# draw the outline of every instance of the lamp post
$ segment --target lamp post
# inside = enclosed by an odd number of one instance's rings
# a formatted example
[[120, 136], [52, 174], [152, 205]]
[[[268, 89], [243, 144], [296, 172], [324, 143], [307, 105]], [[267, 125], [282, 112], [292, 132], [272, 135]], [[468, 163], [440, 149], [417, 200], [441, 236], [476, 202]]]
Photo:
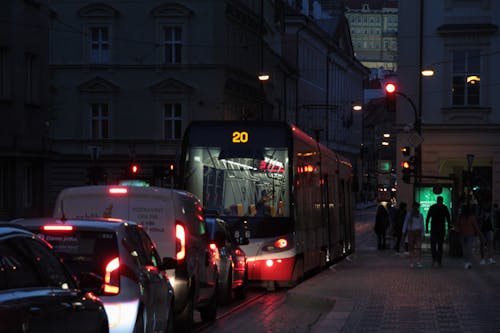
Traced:
[[472, 168], [474, 160], [474, 154], [467, 154], [467, 164], [468, 168], [467, 175], [467, 194], [466, 192], [467, 198], [467, 204], [470, 205], [472, 197], [472, 190], [471, 192], [472, 184]]
[[264, 120], [264, 102], [265, 98], [264, 87], [264, 83], [270, 79], [270, 74], [264, 71], [264, 34], [265, 30], [264, 25], [264, 0], [261, 0], [260, 3], [260, 59], [260, 63], [259, 65], [260, 69], [258, 77], [260, 84], [260, 93], [261, 97], [260, 110], [260, 120]]

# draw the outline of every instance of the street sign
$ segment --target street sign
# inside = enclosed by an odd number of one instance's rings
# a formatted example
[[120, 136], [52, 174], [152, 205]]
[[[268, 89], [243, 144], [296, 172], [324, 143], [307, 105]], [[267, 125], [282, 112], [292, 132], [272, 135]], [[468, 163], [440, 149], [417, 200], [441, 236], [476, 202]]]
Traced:
[[421, 145], [424, 140], [421, 136], [421, 135], [415, 132], [414, 132], [409, 136], [408, 141], [408, 143], [414, 148], [415, 148]]

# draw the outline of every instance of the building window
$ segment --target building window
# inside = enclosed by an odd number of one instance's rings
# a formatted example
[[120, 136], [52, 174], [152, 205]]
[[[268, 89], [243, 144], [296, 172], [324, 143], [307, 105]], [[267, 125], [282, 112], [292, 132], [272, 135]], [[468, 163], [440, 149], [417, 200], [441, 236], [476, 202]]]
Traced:
[[163, 31], [164, 39], [163, 37], [164, 51], [164, 63], [169, 64], [176, 64], [181, 63], [182, 59], [182, 27], [164, 27]]
[[164, 139], [169, 140], [180, 140], [182, 136], [182, 105], [177, 103], [168, 103], [164, 105]]
[[0, 48], [0, 99], [5, 99], [9, 97], [8, 88], [9, 90], [8, 84], [9, 80], [8, 79], [8, 68], [9, 70], [8, 61], [8, 53], [7, 49], [3, 48]]
[[25, 166], [24, 170], [23, 181], [23, 202], [24, 208], [28, 208], [32, 207], [33, 203], [33, 170], [32, 166]]
[[7, 166], [7, 163], [3, 161], [0, 161], [0, 209], [7, 209], [8, 188]]
[[452, 53], [453, 62], [452, 63], [453, 68], [452, 87], [452, 105], [457, 106], [476, 106], [480, 104], [480, 50], [457, 50]]
[[105, 64], [109, 62], [109, 54], [110, 50], [109, 37], [109, 29], [106, 27], [91, 27], [90, 30], [91, 39], [90, 52], [90, 62], [98, 64]]
[[91, 139], [109, 139], [109, 108], [108, 104], [104, 103], [92, 103], [91, 106]]
[[39, 104], [40, 77], [39, 59], [37, 55], [29, 53], [28, 52], [25, 56], [25, 100], [27, 104]]

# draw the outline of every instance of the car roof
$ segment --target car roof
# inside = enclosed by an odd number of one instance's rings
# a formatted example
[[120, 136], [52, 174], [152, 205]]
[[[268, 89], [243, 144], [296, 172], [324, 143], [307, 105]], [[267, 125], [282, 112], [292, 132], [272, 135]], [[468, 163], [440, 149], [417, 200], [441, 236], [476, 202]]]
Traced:
[[33, 233], [26, 229], [21, 226], [13, 224], [10, 222], [0, 222], [0, 237], [16, 234], [22, 235], [23, 234], [29, 236], [33, 235]]
[[151, 195], [152, 193], [156, 193], [160, 195], [171, 195], [172, 193], [176, 193], [184, 197], [195, 198], [193, 199], [200, 200], [192, 193], [184, 190], [178, 189], [157, 187], [153, 186], [143, 187], [138, 186], [116, 185], [89, 185], [85, 186], [81, 186], [69, 187], [64, 189], [59, 193], [64, 195], [79, 194], [88, 194], [103, 193], [107, 194], [110, 188], [126, 188], [129, 195], [136, 194], [142, 194]]
[[48, 217], [43, 217], [41, 218], [24, 218], [11, 221], [12, 224], [18, 224], [27, 228], [40, 227], [44, 225], [50, 224], [71, 225], [76, 227], [81, 230], [106, 230], [115, 231], [128, 226], [135, 226], [139, 225], [135, 222], [123, 219], [111, 218], [72, 219], [60, 219]]

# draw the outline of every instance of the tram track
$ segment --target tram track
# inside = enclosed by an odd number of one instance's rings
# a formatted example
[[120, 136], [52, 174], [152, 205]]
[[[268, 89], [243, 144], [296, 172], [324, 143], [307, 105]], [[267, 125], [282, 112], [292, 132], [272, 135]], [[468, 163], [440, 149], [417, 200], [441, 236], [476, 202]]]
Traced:
[[[270, 292], [263, 290], [256, 290], [249, 296], [248, 296], [243, 300], [230, 305], [219, 308], [215, 323], [219, 321], [229, 317], [245, 309], [247, 309], [261, 300], [265, 297], [271, 294], [276, 295], [278, 298], [283, 292], [278, 291], [274, 292]], [[215, 324], [213, 323], [202, 323], [201, 321], [197, 321], [194, 328], [193, 333], [198, 333], [209, 332], [210, 328]]]

